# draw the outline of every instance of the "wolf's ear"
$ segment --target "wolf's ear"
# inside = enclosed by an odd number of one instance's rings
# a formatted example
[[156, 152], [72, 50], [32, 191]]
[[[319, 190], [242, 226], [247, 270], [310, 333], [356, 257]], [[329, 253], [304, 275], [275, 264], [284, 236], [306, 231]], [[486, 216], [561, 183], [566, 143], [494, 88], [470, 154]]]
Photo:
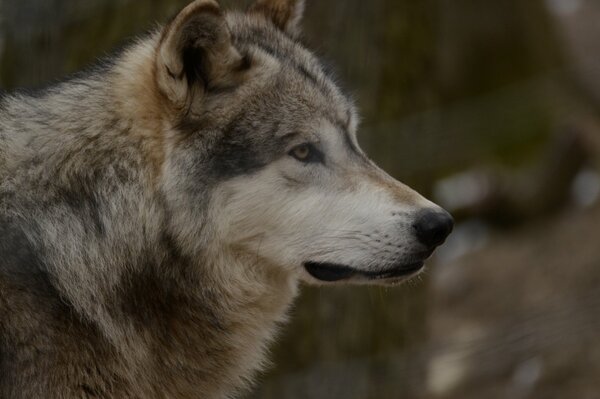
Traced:
[[199, 95], [203, 95], [213, 87], [225, 86], [235, 84], [236, 71], [240, 69], [243, 63], [243, 59], [233, 45], [229, 29], [217, 2], [213, 0], [196, 0], [180, 12], [169, 25], [164, 28], [156, 56], [156, 79], [159, 88], [177, 108], [183, 108], [191, 105], [192, 100]]
[[300, 24], [304, 13], [305, 5], [305, 0], [257, 0], [249, 9], [249, 13], [258, 13], [262, 14], [272, 21], [275, 25], [292, 36], [296, 36], [300, 30]]

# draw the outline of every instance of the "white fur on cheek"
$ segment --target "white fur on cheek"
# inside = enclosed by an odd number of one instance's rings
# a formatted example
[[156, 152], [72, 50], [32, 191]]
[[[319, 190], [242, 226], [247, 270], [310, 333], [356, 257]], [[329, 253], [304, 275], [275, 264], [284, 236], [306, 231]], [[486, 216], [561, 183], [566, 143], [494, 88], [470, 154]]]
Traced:
[[275, 264], [290, 270], [298, 270], [307, 261], [329, 262], [346, 265], [363, 271], [378, 270], [402, 263], [404, 258], [408, 262], [416, 244], [412, 231], [411, 224], [414, 213], [414, 206], [396, 203], [385, 189], [379, 188], [366, 181], [354, 189], [332, 190], [314, 184], [296, 191], [283, 186], [276, 166], [270, 166], [250, 177], [240, 177], [222, 185], [213, 201], [216, 220], [226, 221], [219, 226], [218, 237], [227, 245], [241, 247]]

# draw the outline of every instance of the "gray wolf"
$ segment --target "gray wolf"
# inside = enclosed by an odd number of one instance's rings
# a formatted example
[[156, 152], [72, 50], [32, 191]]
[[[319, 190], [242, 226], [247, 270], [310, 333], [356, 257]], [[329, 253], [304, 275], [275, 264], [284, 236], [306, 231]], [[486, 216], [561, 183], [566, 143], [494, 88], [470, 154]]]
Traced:
[[299, 0], [259, 0], [245, 12], [223, 12], [214, 0], [195, 0], [168, 23], [89, 72], [35, 93], [6, 93], [0, 101], [0, 398], [227, 398], [246, 391], [256, 371], [264, 365], [267, 345], [271, 342], [301, 284], [396, 284], [419, 272], [435, 247], [441, 244], [452, 229], [452, 219], [446, 212], [381, 171], [360, 149], [355, 136], [359, 119], [354, 106], [297, 38], [304, 3]]

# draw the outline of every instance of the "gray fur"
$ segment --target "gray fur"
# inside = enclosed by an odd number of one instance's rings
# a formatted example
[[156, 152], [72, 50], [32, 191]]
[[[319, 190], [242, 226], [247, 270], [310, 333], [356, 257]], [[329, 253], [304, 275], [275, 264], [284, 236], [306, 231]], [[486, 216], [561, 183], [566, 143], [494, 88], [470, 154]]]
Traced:
[[[356, 176], [367, 176], [390, 197], [404, 204], [428, 205], [419, 196], [382, 173], [362, 154], [355, 140], [356, 118], [354, 107], [322, 69], [317, 59], [295, 39], [302, 1], [267, 0], [248, 14], [234, 13], [223, 15], [212, 0], [197, 0], [165, 28], [143, 38], [115, 58], [88, 73], [36, 93], [13, 93], [0, 97], [0, 398], [226, 398], [246, 390], [254, 374], [264, 363], [265, 348], [285, 318], [300, 281], [308, 279], [299, 265], [288, 265], [269, 255], [269, 231], [254, 232], [248, 214], [260, 210], [233, 206], [244, 196], [238, 188], [261, 184], [276, 164], [286, 163], [297, 172], [281, 175], [281, 191], [289, 194], [290, 201], [313, 189], [347, 193], [358, 184]], [[323, 168], [292, 166], [288, 148], [319, 135], [316, 119], [333, 126], [341, 143], [339, 159], [328, 155], [327, 140], [323, 140]], [[333, 175], [345, 176], [334, 184], [320, 182], [315, 176], [330, 179]], [[398, 256], [412, 253], [399, 244]], [[397, 225], [406, 230], [407, 220]]]

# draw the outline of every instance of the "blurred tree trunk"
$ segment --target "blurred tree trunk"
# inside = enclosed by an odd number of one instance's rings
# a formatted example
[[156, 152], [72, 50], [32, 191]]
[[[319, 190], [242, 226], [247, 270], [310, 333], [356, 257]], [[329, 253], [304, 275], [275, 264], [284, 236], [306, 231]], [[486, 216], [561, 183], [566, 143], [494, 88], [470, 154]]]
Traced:
[[115, 50], [115, 46], [121, 45], [132, 36], [153, 28], [155, 22], [163, 20], [189, 2], [185, 0], [146, 0], [142, 2], [131, 0], [0, 0], [0, 88], [7, 89], [18, 87], [35, 87], [60, 78], [66, 74], [74, 72]]
[[371, 43], [382, 47], [378, 57], [382, 62], [379, 68], [362, 70], [362, 75], [378, 82], [372, 85], [381, 88], [379, 92], [361, 94], [360, 103], [368, 105], [365, 117], [364, 143], [386, 169], [416, 188], [427, 192], [436, 179], [474, 165], [499, 162], [513, 166], [531, 161], [556, 125], [561, 122], [569, 105], [563, 101], [565, 92], [564, 66], [559, 45], [543, 0], [520, 1], [432, 0], [419, 2], [382, 0], [384, 18], [373, 22], [377, 29], [387, 29], [382, 38]]

